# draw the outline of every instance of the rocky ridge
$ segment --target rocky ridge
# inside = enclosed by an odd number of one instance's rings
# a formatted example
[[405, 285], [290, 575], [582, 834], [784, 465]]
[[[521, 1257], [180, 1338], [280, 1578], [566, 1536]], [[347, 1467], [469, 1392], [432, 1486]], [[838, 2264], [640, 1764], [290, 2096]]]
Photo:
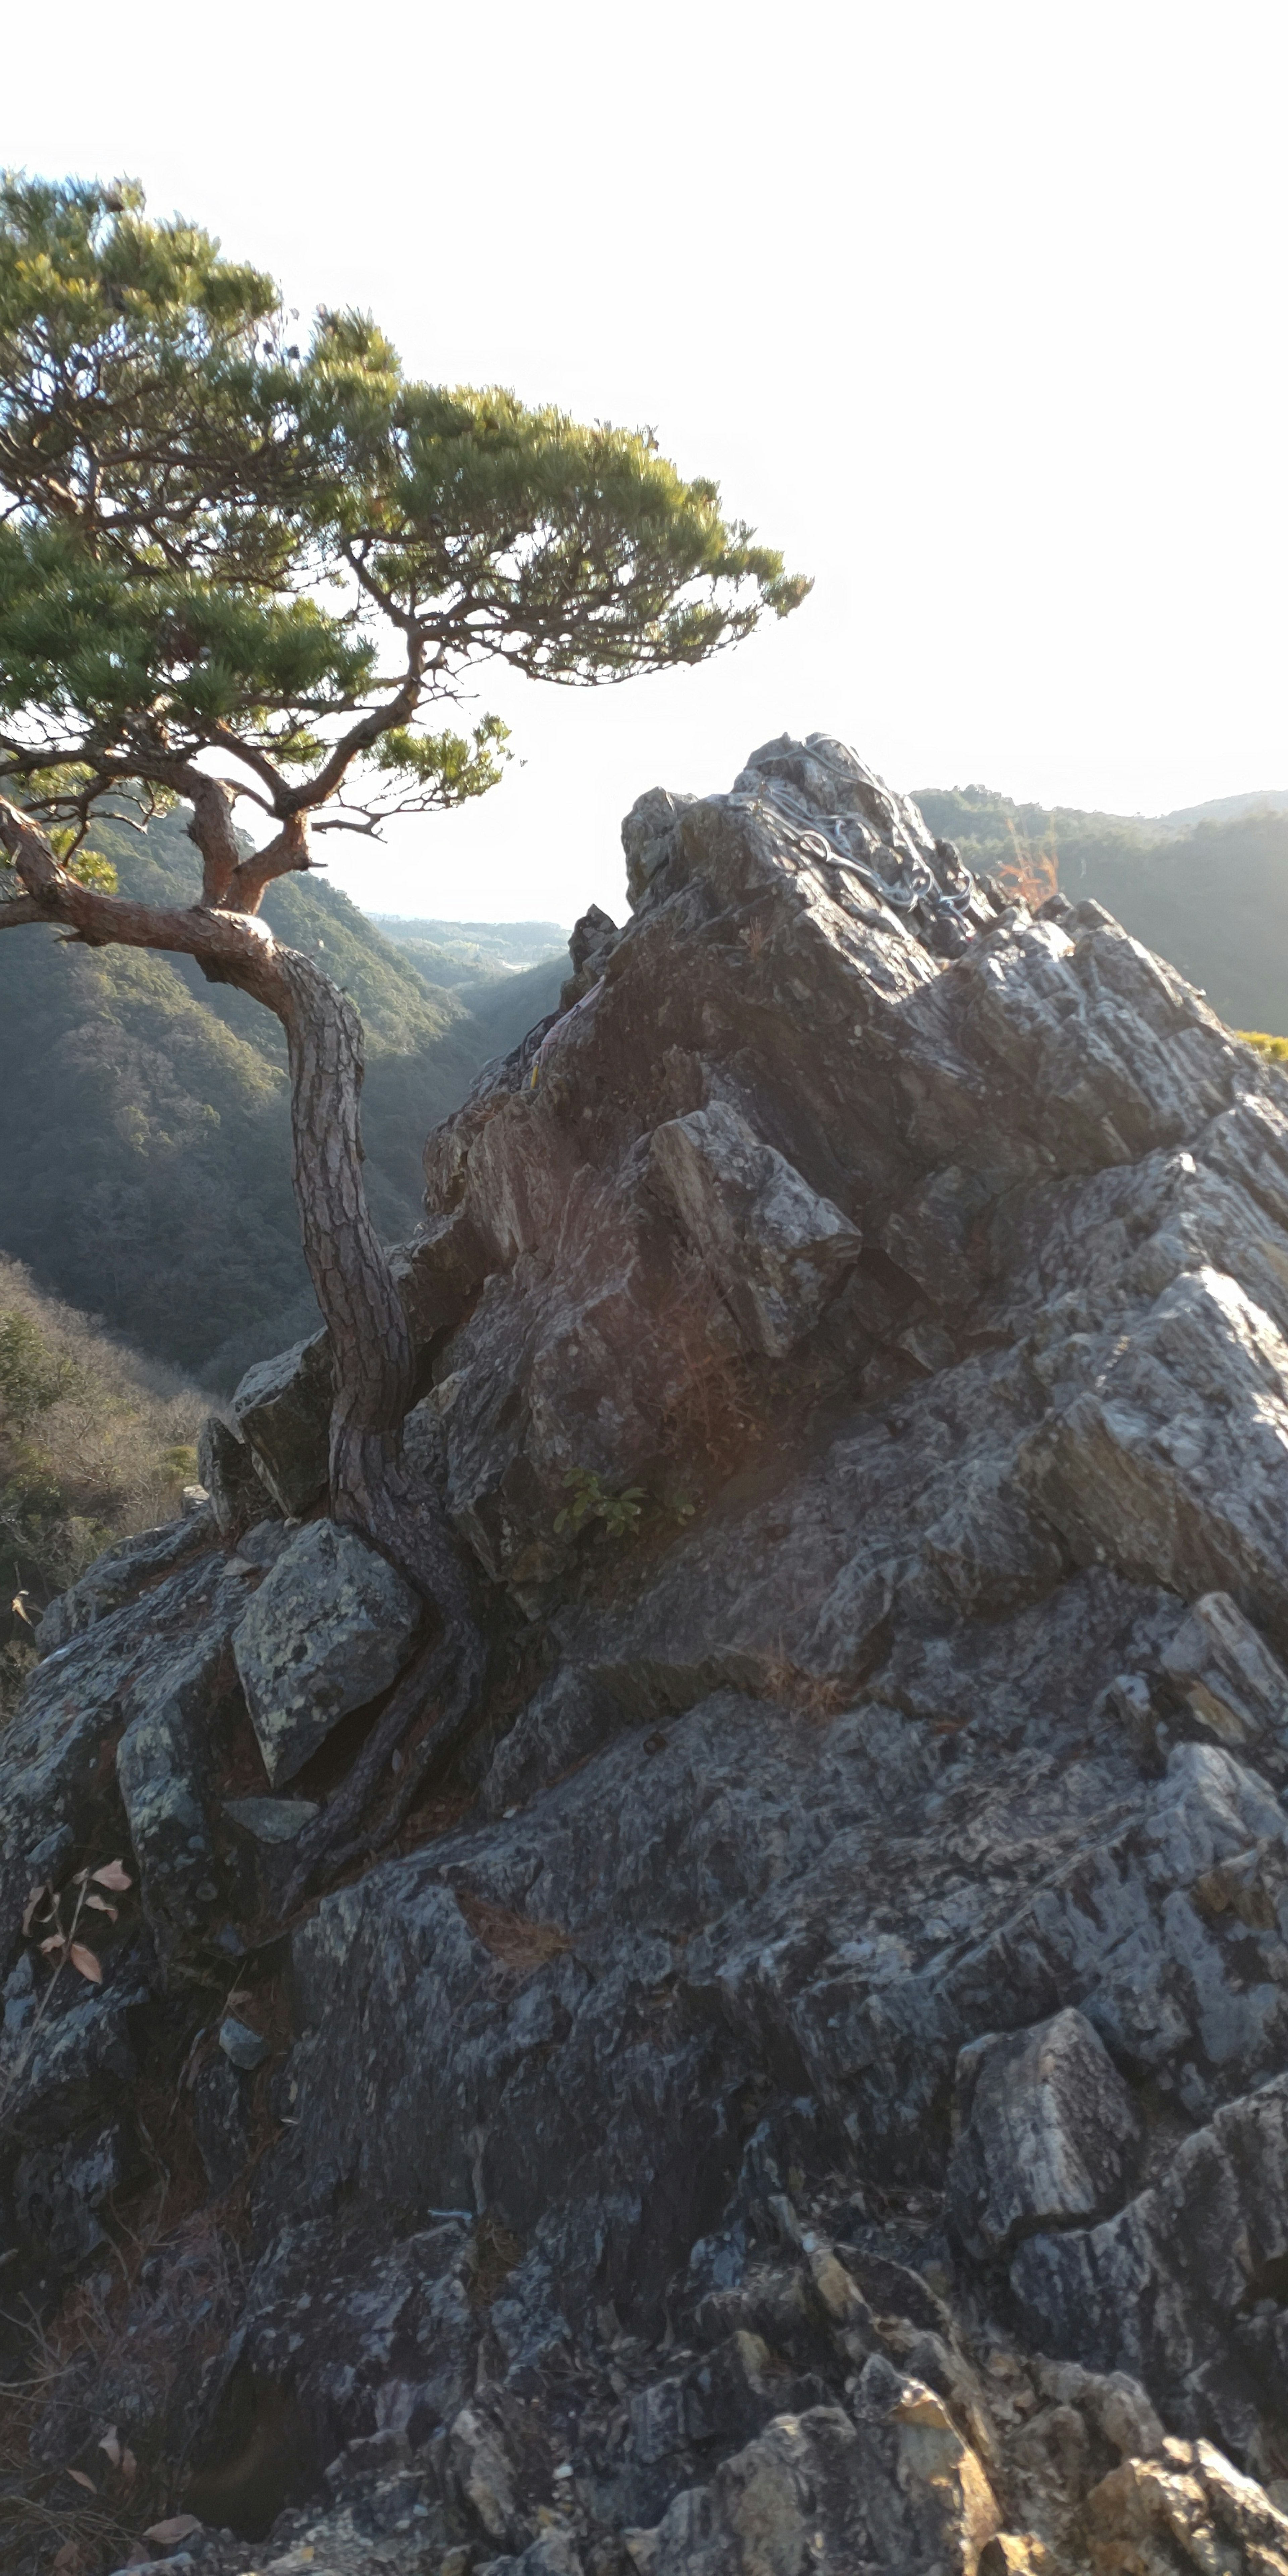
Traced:
[[[1288, 1083], [1094, 903], [1008, 906], [840, 743], [768, 744], [723, 797], [643, 796], [624, 825], [633, 918], [579, 923], [560, 1012], [495, 1065], [426, 1147], [428, 1223], [398, 1264], [423, 1363], [407, 1452], [469, 1546], [492, 1661], [482, 1721], [421, 1778], [414, 1734], [384, 1781], [384, 1856], [310, 1880], [310, 1835], [422, 1641], [419, 1606], [377, 1552], [322, 1517], [328, 1368], [322, 1340], [252, 1372], [201, 1445], [203, 1487], [184, 1522], [119, 1549], [47, 1615], [38, 1666], [0, 1764], [5, 2001], [1, 2250], [42, 2336], [9, 2564], [38, 2566], [29, 2513], [73, 2506], [129, 2532], [180, 2515], [166, 2547], [206, 2569], [409, 2576], [865, 2576], [865, 2571], [1288, 2569]], [[52, 1971], [37, 1947], [55, 1895], [117, 1853], [138, 1884], [95, 1929], [102, 1982]], [[103, 2523], [74, 2544], [85, 2568], [125, 2563]]]

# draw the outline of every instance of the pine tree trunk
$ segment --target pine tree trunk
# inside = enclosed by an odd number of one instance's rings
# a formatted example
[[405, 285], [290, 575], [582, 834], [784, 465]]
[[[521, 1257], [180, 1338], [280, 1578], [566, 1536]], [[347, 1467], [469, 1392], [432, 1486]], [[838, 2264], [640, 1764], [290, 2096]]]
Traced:
[[[199, 776], [189, 781], [212, 900], [185, 909], [154, 907], [84, 886], [61, 867], [47, 841], [19, 810], [0, 798], [0, 844], [13, 858], [24, 894], [0, 902], [0, 929], [51, 921], [88, 946], [117, 944], [194, 956], [209, 980], [236, 985], [276, 1015], [287, 1035], [292, 1089], [293, 1175], [306, 1261], [329, 1335], [334, 1389], [329, 1462], [330, 1506], [336, 1519], [365, 1533], [400, 1567], [438, 1613], [441, 1628], [403, 1679], [344, 1785], [302, 1841], [300, 1881], [339, 1852], [363, 1847], [357, 1828], [384, 1784], [391, 1755], [422, 1718], [429, 1717], [371, 1841], [388, 1840], [430, 1762], [454, 1743], [476, 1702], [485, 1661], [462, 1556], [435, 1494], [423, 1486], [412, 1494], [402, 1462], [402, 1425], [414, 1391], [415, 1354], [391, 1267], [372, 1223], [363, 1181], [360, 1112], [363, 1054], [361, 1023], [352, 1003], [309, 958], [279, 945], [255, 912], [226, 908], [217, 895], [244, 892], [228, 875], [238, 853], [230, 833], [220, 837], [225, 792]], [[255, 907], [272, 872], [267, 851], [237, 866], [249, 878], [244, 897]], [[305, 828], [297, 822], [281, 835], [280, 868], [307, 863]]]
[[274, 1005], [287, 1033], [292, 1086], [293, 1178], [307, 1266], [329, 1334], [334, 1391], [330, 1441], [330, 1498], [333, 1518], [368, 1533], [436, 1603], [449, 1630], [473, 1631], [468, 1592], [456, 1546], [433, 1501], [422, 1493], [412, 1505], [401, 1464], [402, 1426], [414, 1389], [414, 1353], [407, 1320], [386, 1253], [374, 1229], [365, 1193], [359, 1109], [363, 1067], [362, 1025], [351, 1002], [309, 958], [280, 947], [273, 954], [283, 993]]
[[355, 1007], [311, 961], [294, 951], [278, 949], [275, 956], [287, 999], [282, 1015], [288, 1040], [292, 1090], [293, 1178], [305, 1258], [330, 1337], [334, 1398], [330, 1444], [331, 1504], [335, 1519], [368, 1529], [399, 1450], [402, 1423], [411, 1401], [415, 1366], [410, 1333], [389, 1265], [372, 1223], [363, 1181], [359, 1102], [363, 1071], [362, 1030]]

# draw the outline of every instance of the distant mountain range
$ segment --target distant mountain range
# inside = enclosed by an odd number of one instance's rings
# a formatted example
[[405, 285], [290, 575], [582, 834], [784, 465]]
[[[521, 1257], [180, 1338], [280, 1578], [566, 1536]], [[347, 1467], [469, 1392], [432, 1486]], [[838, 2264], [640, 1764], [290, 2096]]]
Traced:
[[[301, 1255], [292, 1194], [285, 1047], [277, 1021], [233, 988], [207, 985], [191, 961], [122, 949], [83, 950], [35, 927], [0, 940], [0, 1250], [28, 1264], [39, 1284], [218, 1390], [228, 1388], [250, 1362], [315, 1328], [318, 1317]], [[458, 1103], [479, 1068], [553, 1008], [569, 962], [558, 924], [404, 926], [433, 932], [452, 979], [430, 980], [409, 945], [393, 940], [321, 875], [281, 880], [263, 908], [277, 935], [318, 954], [360, 1006], [368, 1040], [363, 1112], [367, 1181], [378, 1223], [390, 1240], [409, 1234], [422, 1213], [420, 1153], [426, 1132]], [[123, 890], [157, 902], [192, 902], [198, 886], [195, 857], [179, 814], [156, 821], [142, 839], [120, 827], [96, 827], [94, 844], [115, 861]]]
[[932, 830], [957, 842], [970, 865], [1041, 893], [1058, 886], [1072, 898], [1092, 896], [1207, 993], [1214, 1008], [1233, 1027], [1288, 1035], [1288, 791], [1258, 791], [1155, 818], [1125, 817], [1017, 802], [985, 787], [913, 790]]

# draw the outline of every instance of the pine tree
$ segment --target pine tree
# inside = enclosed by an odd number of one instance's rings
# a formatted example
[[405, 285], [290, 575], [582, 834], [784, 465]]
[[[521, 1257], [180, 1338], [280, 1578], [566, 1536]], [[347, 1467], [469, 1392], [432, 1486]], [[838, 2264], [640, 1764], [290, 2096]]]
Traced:
[[[286, 1032], [292, 1081], [294, 1178], [306, 1259], [329, 1331], [335, 1389], [330, 1469], [332, 1514], [366, 1531], [413, 1572], [471, 1664], [465, 1594], [448, 1532], [398, 1511], [400, 1429], [414, 1382], [409, 1328], [363, 1192], [359, 1116], [363, 1037], [355, 1008], [312, 959], [275, 942], [259, 907], [275, 878], [313, 865], [318, 834], [456, 806], [496, 785], [505, 760], [505, 726], [487, 716], [466, 732], [436, 722], [468, 673], [491, 661], [564, 685], [598, 683], [705, 658], [794, 607], [808, 587], [723, 513], [714, 484], [684, 480], [647, 435], [577, 422], [498, 390], [447, 389], [406, 379], [392, 345], [368, 315], [320, 310], [302, 347], [272, 281], [186, 222], [149, 220], [139, 189], [10, 179], [0, 184], [0, 792], [0, 846], [21, 888], [0, 904], [0, 929], [55, 922], [75, 941], [182, 951], [274, 1012]], [[182, 801], [203, 877], [191, 909], [128, 901], [92, 848], [95, 817], [146, 819]], [[259, 848], [235, 828], [238, 802], [261, 816]]]

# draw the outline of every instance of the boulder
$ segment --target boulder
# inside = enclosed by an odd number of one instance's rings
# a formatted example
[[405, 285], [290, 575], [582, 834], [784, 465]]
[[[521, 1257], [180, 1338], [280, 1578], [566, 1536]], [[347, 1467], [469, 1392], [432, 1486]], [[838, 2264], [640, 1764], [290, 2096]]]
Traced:
[[222, 1539], [235, 1539], [244, 1527], [262, 1517], [269, 1500], [268, 1488], [257, 1470], [255, 1451], [221, 1415], [207, 1416], [197, 1439], [198, 1472]]
[[236, 1431], [250, 1449], [264, 1486], [280, 1511], [287, 1517], [302, 1515], [324, 1492], [327, 1480], [332, 1385], [328, 1338], [323, 1331], [275, 1358], [254, 1365], [242, 1378], [230, 1403]]
[[948, 2205], [955, 2227], [972, 2252], [984, 2257], [1006, 2251], [1021, 2235], [1106, 2213], [1124, 2194], [1143, 2136], [1140, 2112], [1092, 2024], [1077, 2009], [1067, 2009], [1031, 2029], [976, 2039], [957, 2059], [956, 2082], [960, 2132], [947, 2172]]
[[1214, 1592], [1200, 1597], [1164, 1652], [1161, 1669], [1176, 1686], [1195, 1720], [1220, 1741], [1237, 1748], [1267, 1743], [1274, 1748], [1288, 1751], [1288, 1674], [1228, 1593]]
[[163, 1953], [200, 1925], [220, 1898], [221, 1882], [208, 1806], [209, 1785], [236, 1708], [236, 1678], [225, 1624], [207, 1629], [184, 1655], [176, 1655], [160, 1672], [148, 1671], [131, 1684], [126, 1700], [127, 1722], [117, 1747], [116, 1768], [147, 1918]]
[[139, 1598], [172, 1572], [209, 1551], [218, 1532], [214, 1508], [204, 1501], [178, 1520], [122, 1540], [107, 1551], [71, 1589], [48, 1604], [40, 1619], [39, 1646], [42, 1657], [61, 1647], [88, 1628]]
[[862, 1249], [862, 1234], [838, 1209], [811, 1189], [783, 1155], [762, 1141], [736, 1112], [720, 1101], [656, 1128], [649, 1143], [648, 1177], [714, 1281], [751, 1347], [769, 1358], [785, 1357], [817, 1322], [827, 1298]]
[[225, 1801], [224, 1812], [231, 1821], [258, 1842], [272, 1846], [292, 1843], [319, 1812], [316, 1801], [263, 1797], [249, 1797]]
[[232, 1650], [270, 1783], [278, 1787], [302, 1769], [342, 1717], [372, 1701], [392, 1683], [411, 1649], [421, 1618], [421, 1604], [403, 1577], [363, 1538], [326, 1520], [302, 1528], [271, 1568], [235, 1631]]

